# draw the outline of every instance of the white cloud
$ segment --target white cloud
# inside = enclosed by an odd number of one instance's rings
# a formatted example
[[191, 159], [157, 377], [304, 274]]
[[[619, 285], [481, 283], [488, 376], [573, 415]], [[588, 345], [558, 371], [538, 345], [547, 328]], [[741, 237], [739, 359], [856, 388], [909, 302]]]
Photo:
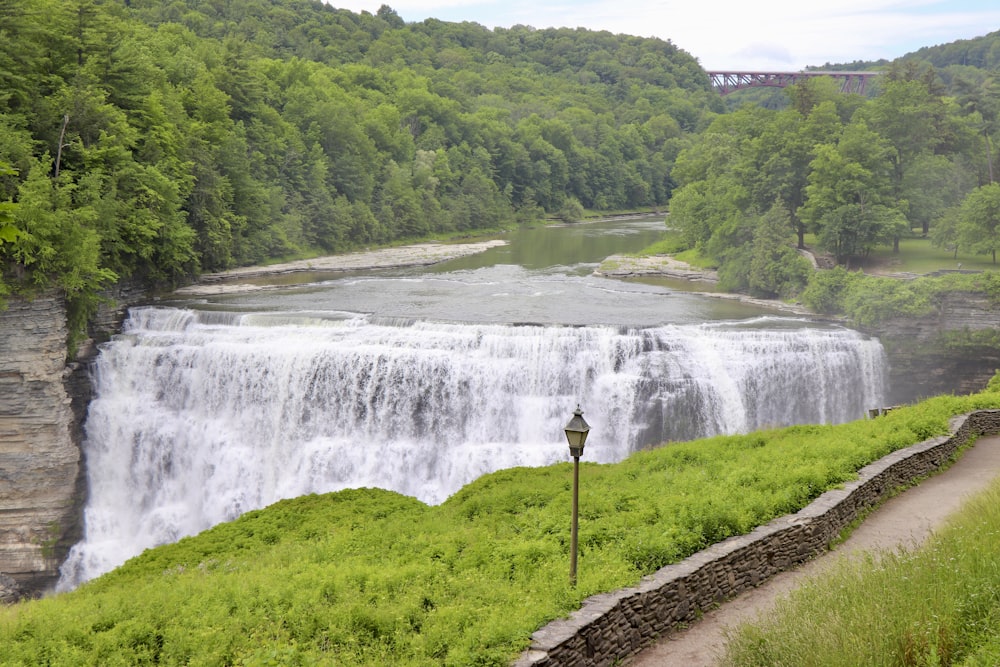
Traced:
[[981, 35], [1000, 28], [1000, 9], [974, 0], [773, 0], [732, 0], [692, 2], [688, 0], [591, 0], [587, 2], [508, 0], [343, 0], [331, 3], [355, 11], [376, 11], [383, 4], [390, 4], [406, 21], [419, 21], [430, 16], [450, 21], [472, 20], [490, 27], [524, 24], [539, 27], [578, 27], [666, 39], [695, 56], [706, 69], [798, 69], [810, 65], [858, 60], [891, 59], [918, 48]]

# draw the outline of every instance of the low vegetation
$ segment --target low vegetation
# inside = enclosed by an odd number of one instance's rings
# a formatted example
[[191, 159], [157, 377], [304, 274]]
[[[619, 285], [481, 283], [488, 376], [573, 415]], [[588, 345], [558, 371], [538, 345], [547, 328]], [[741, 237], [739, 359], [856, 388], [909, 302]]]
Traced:
[[867, 275], [859, 272], [850, 272], [840, 267], [827, 271], [820, 271], [813, 274], [801, 296], [802, 301], [817, 313], [845, 314], [855, 323], [864, 326], [873, 326], [894, 317], [923, 316], [934, 312], [941, 295], [950, 292], [972, 292], [985, 293], [994, 306], [1000, 294], [1000, 276], [992, 272], [972, 274], [949, 274], [938, 276], [927, 276], [912, 280]]
[[967, 504], [960, 515], [919, 550], [872, 554], [864, 558], [842, 560], [832, 572], [806, 584], [780, 603], [776, 612], [757, 622], [740, 627], [731, 637], [724, 664], [740, 667], [807, 664], [816, 666], [873, 665], [929, 666], [934, 665], [979, 666], [1000, 664], [1000, 574], [996, 560], [996, 536], [1000, 529], [1000, 484], [996, 484]]
[[989, 391], [966, 397], [939, 397], [874, 420], [831, 426], [806, 426], [674, 444], [639, 453], [615, 465], [582, 465], [580, 575], [576, 589], [567, 582], [571, 464], [500, 471], [473, 482], [440, 506], [431, 507], [392, 492], [364, 489], [286, 500], [172, 545], [153, 549], [71, 593], [22, 604], [0, 612], [0, 664], [106, 665], [197, 664], [504, 665], [527, 646], [532, 631], [578, 607], [586, 596], [635, 583], [642, 576], [723, 539], [800, 508], [821, 493], [853, 478], [860, 467], [898, 448], [946, 431], [950, 416], [974, 409], [1000, 406], [1000, 392]]

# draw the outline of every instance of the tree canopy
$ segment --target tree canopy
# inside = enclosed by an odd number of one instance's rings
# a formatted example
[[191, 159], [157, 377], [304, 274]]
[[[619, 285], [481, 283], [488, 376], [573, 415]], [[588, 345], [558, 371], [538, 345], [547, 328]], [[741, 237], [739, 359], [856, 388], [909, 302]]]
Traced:
[[375, 13], [354, 13], [311, 0], [247, 0], [223, 3], [205, 0], [0, 0], [0, 163], [0, 200], [16, 207], [0, 225], [0, 288], [8, 290], [55, 284], [72, 295], [88, 293], [117, 278], [169, 283], [193, 274], [295, 254], [331, 252], [435, 234], [500, 227], [550, 214], [576, 216], [581, 208], [610, 210], [665, 206], [674, 188], [671, 172], [675, 157], [721, 105], [695, 59], [669, 42], [587, 30], [515, 28], [491, 30], [476, 24], [430, 20], [406, 25], [388, 5]]
[[579, 29], [496, 28], [431, 19], [407, 25], [388, 4], [375, 13], [344, 11], [315, 0], [174, 0], [0, 0], [0, 294], [46, 286], [59, 286], [79, 305], [115, 279], [171, 284], [195, 274], [287, 256], [339, 252], [366, 245], [499, 228], [549, 215], [573, 221], [584, 211], [671, 207], [671, 221], [689, 245], [717, 259], [726, 286], [766, 294], [792, 294], [802, 286], [800, 250], [811, 233], [819, 246], [845, 265], [914, 230], [950, 247], [992, 253], [968, 231], [974, 202], [962, 205], [970, 191], [995, 182], [994, 151], [1000, 93], [994, 74], [972, 65], [992, 62], [997, 33], [964, 46], [967, 57], [931, 67], [937, 52], [918, 53], [885, 67], [874, 98], [841, 94], [829, 79], [815, 78], [790, 88], [784, 109], [745, 106], [729, 113], [695, 59], [668, 41]]
[[[994, 251], [990, 196], [994, 172], [991, 146], [996, 129], [994, 108], [1000, 103], [1000, 89], [991, 81], [963, 86], [961, 95], [950, 95], [933, 69], [904, 61], [889, 67], [879, 81], [879, 93], [870, 99], [836, 93], [823, 78], [812, 79], [787, 89], [791, 104], [780, 110], [748, 105], [715, 119], [676, 159], [673, 175], [678, 186], [672, 198], [670, 220], [688, 244], [720, 263], [720, 276], [728, 286], [777, 294], [798, 292], [804, 285], [797, 269], [777, 270], [777, 264], [801, 259], [787, 253], [756, 254], [756, 264], [750, 263], [752, 245], [765, 238], [772, 247], [778, 238], [772, 225], [780, 218], [801, 249], [807, 234], [812, 234], [816, 248], [846, 267], [866, 258], [879, 245], [896, 245], [906, 235], [920, 235], [956, 250], [988, 254]], [[762, 262], [776, 265], [762, 274]]]

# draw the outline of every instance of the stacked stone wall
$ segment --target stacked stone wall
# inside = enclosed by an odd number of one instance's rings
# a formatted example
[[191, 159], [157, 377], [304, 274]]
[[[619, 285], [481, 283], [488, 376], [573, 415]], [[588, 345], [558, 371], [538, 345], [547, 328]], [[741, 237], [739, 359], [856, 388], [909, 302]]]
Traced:
[[588, 598], [577, 612], [566, 619], [555, 621], [535, 632], [531, 647], [515, 663], [516, 667], [585, 667], [617, 664], [683, 624], [696, 620], [702, 611], [755, 586], [774, 575], [827, 550], [849, 524], [902, 487], [940, 469], [970, 439], [983, 434], [1000, 432], [1000, 410], [986, 410], [953, 419], [951, 436], [933, 438], [892, 453], [860, 470], [858, 479], [823, 494], [798, 513], [781, 517], [743, 536], [730, 538], [645, 578], [636, 586]]

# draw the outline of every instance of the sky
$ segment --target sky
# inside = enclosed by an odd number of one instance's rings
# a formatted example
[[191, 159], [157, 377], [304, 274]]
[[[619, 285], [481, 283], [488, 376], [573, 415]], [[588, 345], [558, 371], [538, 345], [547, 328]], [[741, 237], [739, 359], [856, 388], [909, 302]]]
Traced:
[[491, 28], [516, 26], [585, 28], [667, 40], [695, 57], [706, 70], [795, 71], [810, 66], [864, 60], [893, 59], [920, 48], [966, 39], [1000, 30], [1000, 1], [988, 0], [523, 0], [327, 0], [331, 5], [345, 9], [375, 13], [383, 3], [391, 6], [405, 22], [418, 22], [430, 17], [451, 22], [471, 21]]

